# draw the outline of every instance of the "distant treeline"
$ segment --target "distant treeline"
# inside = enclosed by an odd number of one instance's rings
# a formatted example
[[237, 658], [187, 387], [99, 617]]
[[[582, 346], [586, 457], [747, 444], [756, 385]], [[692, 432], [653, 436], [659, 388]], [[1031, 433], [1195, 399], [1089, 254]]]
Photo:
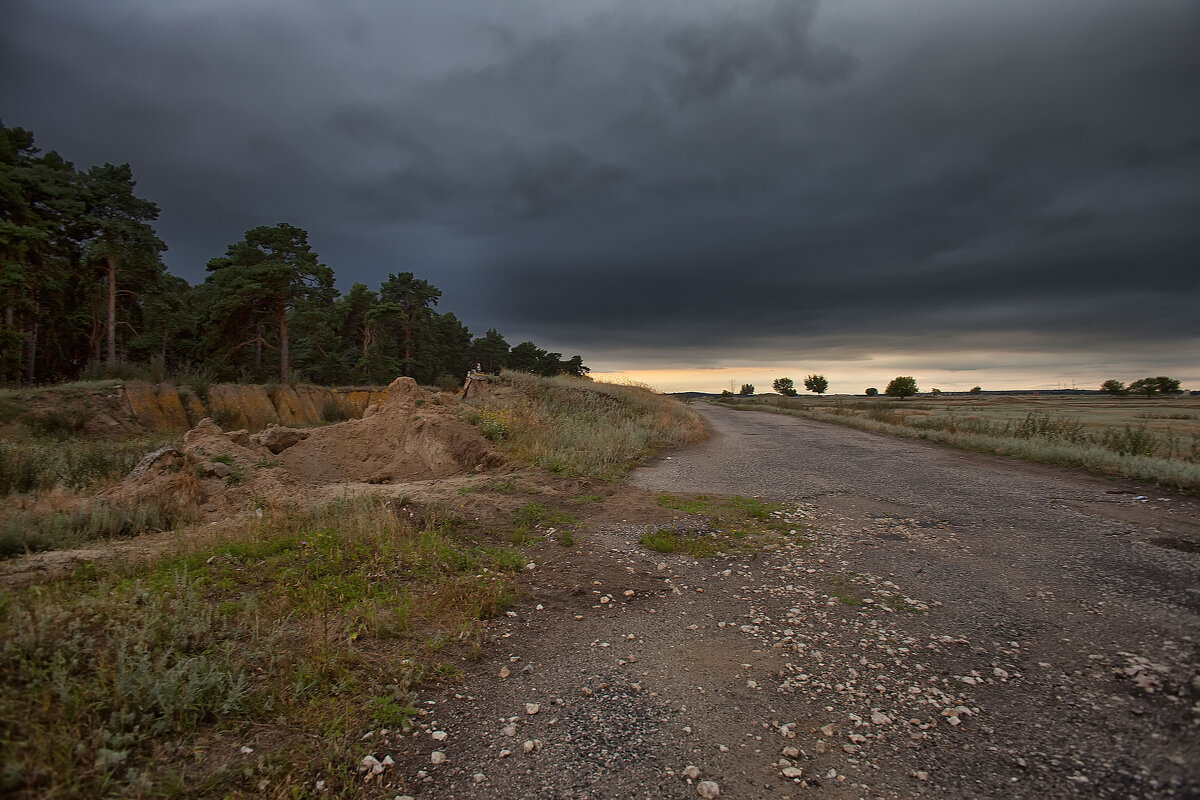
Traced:
[[40, 153], [29, 130], [0, 124], [0, 380], [4, 385], [53, 382], [120, 372], [123, 364], [147, 364], [164, 373], [193, 372], [220, 381], [304, 380], [327, 385], [387, 382], [401, 374], [427, 384], [459, 381], [476, 362], [491, 373], [505, 368], [545, 375], [588, 373], [579, 355], [566, 360], [527, 341], [511, 347], [495, 329], [476, 339], [454, 314], [434, 311], [441, 291], [408, 271], [389, 275], [376, 292], [359, 283], [343, 296], [334, 286], [334, 273], [309, 246], [307, 232], [286, 223], [255, 228], [207, 264], [208, 278], [196, 287], [167, 272], [160, 255], [167, 248], [152, 226], [160, 211], [156, 204], [136, 196], [131, 166], [106, 164], [81, 171], [53, 151]]

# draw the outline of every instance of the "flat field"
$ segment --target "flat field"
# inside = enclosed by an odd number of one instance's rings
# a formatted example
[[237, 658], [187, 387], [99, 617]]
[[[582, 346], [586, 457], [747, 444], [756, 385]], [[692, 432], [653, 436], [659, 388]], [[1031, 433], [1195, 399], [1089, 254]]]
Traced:
[[926, 439], [970, 450], [1014, 456], [1036, 461], [1084, 467], [1098, 472], [1150, 480], [1165, 486], [1192, 491], [1200, 490], [1200, 398], [1189, 395], [1158, 397], [1029, 394], [989, 396], [965, 395], [922, 396], [908, 399], [831, 396], [724, 398], [719, 402], [736, 407], [783, 412], [889, 434]]

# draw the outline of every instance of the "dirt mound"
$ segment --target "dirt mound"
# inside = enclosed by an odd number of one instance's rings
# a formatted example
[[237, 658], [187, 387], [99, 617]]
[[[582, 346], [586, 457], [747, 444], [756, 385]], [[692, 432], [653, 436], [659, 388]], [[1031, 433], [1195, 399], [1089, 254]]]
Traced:
[[368, 407], [362, 418], [311, 430], [310, 435], [279, 453], [285, 468], [293, 474], [313, 483], [357, 482], [384, 483], [442, 477], [474, 469], [484, 469], [502, 464], [504, 459], [476, 429], [458, 418], [446, 395], [437, 395], [431, 401], [411, 378], [399, 378], [388, 387], [388, 400]]
[[185, 435], [181, 448], [164, 447], [143, 459], [122, 484], [96, 498], [123, 506], [155, 501], [197, 508], [210, 515], [226, 515], [268, 505], [278, 505], [304, 500], [312, 487], [345, 483], [390, 483], [446, 477], [458, 473], [503, 465], [505, 459], [473, 427], [459, 419], [454, 408], [457, 401], [442, 394], [430, 399], [411, 378], [399, 378], [389, 386], [387, 399], [368, 408], [362, 418], [312, 430], [272, 426], [254, 435], [245, 430], [225, 431], [207, 417]]

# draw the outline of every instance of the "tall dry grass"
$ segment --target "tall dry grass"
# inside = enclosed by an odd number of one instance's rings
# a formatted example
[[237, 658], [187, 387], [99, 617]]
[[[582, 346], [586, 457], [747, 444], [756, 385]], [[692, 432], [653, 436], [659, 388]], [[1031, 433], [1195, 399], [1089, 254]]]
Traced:
[[921, 439], [967, 450], [1009, 456], [1037, 462], [1085, 468], [1091, 471], [1151, 482], [1173, 489], [1191, 492], [1200, 491], [1200, 440], [1190, 434], [1179, 435], [1151, 429], [1143, 423], [1094, 424], [1071, 414], [1021, 409], [1021, 414], [995, 418], [954, 412], [934, 404], [901, 403], [885, 399], [866, 401], [826, 401], [816, 406], [811, 399], [765, 398], [746, 400], [725, 398], [719, 402], [738, 408], [773, 411], [900, 437]]
[[660, 451], [704, 439], [708, 432], [700, 416], [686, 404], [641, 385], [604, 383], [567, 376], [548, 378], [506, 371], [491, 394], [472, 402], [475, 411], [468, 418], [510, 455], [557, 473], [616, 480], [638, 464]]

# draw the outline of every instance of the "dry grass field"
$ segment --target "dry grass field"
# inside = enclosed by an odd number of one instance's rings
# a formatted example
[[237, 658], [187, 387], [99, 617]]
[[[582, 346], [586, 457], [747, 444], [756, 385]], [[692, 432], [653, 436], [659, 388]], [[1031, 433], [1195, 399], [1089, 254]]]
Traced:
[[722, 398], [720, 402], [736, 407], [788, 413], [889, 434], [925, 439], [966, 449], [1073, 466], [1155, 482], [1168, 487], [1190, 491], [1200, 490], [1200, 398], [1187, 395], [1159, 397], [1030, 394], [1026, 395], [946, 395], [899, 400], [887, 397], [868, 398], [839, 396]]

